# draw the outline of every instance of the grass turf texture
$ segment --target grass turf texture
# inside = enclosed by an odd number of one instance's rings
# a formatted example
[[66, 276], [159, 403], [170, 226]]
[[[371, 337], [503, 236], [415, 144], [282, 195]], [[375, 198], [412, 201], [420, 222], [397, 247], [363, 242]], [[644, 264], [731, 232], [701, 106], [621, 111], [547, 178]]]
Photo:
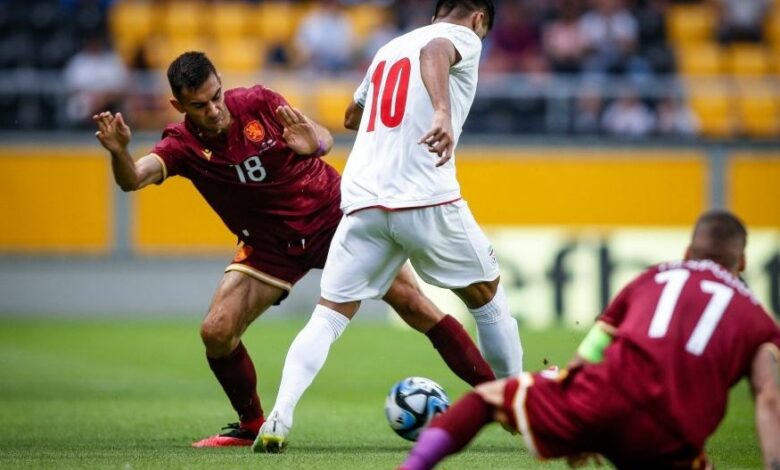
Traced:
[[[467, 388], [447, 370], [424, 336], [368, 322], [352, 324], [332, 349], [327, 364], [298, 406], [290, 449], [282, 455], [253, 455], [247, 448], [191, 449], [191, 442], [218, 431], [219, 426], [236, 419], [224, 395], [208, 369], [198, 335], [198, 320], [36, 320], [0, 319], [0, 468], [167, 468], [392, 469], [402, 461], [411, 445], [395, 435], [384, 420], [383, 401], [393, 382], [410, 375], [426, 376], [439, 382], [454, 400]], [[752, 404], [744, 381], [732, 394], [728, 416], [707, 447], [718, 468], [759, 468], [760, 457], [755, 437]], [[527, 452], [519, 440], [494, 425], [484, 431], [465, 452], [446, 461], [442, 469], [566, 468], [562, 462], [537, 463]], [[267, 412], [273, 403], [286, 349], [303, 322], [260, 321], [249, 330], [244, 339], [258, 370], [260, 394]], [[527, 368], [542, 369], [544, 360], [564, 365], [583, 333], [559, 329], [522, 332]]]

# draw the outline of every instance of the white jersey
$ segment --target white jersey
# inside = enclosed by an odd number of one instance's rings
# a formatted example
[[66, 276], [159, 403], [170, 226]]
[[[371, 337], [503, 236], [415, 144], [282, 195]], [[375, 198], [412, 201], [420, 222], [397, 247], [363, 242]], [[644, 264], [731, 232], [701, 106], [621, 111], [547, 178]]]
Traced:
[[462, 59], [450, 68], [449, 87], [453, 132], [456, 145], [475, 95], [478, 76], [477, 70], [481, 51], [481, 41], [474, 31], [466, 27], [445, 22], [441, 22], [419, 28], [392, 40], [378, 51], [363, 81], [354, 95], [354, 101], [364, 109], [356, 140], [344, 170], [341, 187], [342, 196], [341, 209], [347, 214], [363, 208], [378, 207], [393, 209], [430, 206], [458, 200], [460, 196], [460, 188], [456, 177], [454, 151], [451, 159], [441, 167], [434, 167], [439, 157], [417, 142], [431, 127], [433, 116], [433, 107], [420, 73], [420, 50], [436, 37], [451, 40]]

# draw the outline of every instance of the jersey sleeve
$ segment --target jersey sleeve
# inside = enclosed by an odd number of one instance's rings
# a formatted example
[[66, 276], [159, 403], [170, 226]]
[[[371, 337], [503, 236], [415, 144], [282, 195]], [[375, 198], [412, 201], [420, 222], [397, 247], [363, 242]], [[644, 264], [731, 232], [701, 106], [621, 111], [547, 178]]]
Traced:
[[629, 307], [632, 295], [635, 289], [646, 279], [654, 274], [658, 270], [654, 268], [640, 275], [623, 288], [607, 307], [597, 320], [607, 332], [614, 335], [625, 317], [627, 311]]
[[152, 149], [151, 154], [159, 159], [163, 167], [163, 177], [158, 183], [160, 183], [169, 177], [181, 174], [184, 167], [186, 154], [181, 136], [181, 131], [175, 126], [168, 126], [163, 132], [162, 138]]
[[363, 80], [356, 90], [353, 95], [353, 99], [356, 104], [361, 108], [365, 108], [365, 104], [370, 83], [369, 72], [367, 72]]
[[451, 41], [461, 57], [461, 60], [452, 67], [452, 70], [457, 71], [467, 69], [473, 67], [477, 67], [480, 57], [482, 47], [482, 43], [478, 36], [468, 28], [462, 27], [451, 27], [443, 31], [442, 34], [437, 36], [445, 38]]

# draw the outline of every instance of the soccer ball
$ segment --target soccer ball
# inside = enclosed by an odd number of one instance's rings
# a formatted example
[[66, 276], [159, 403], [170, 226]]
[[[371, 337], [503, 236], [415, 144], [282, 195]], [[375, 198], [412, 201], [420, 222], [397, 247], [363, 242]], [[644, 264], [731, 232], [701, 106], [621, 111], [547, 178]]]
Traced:
[[440, 385], [429, 379], [421, 377], [408, 377], [395, 384], [390, 391], [385, 402], [385, 413], [389, 424], [393, 431], [403, 438], [410, 441], [416, 441], [420, 432], [436, 415], [445, 411], [449, 406], [449, 398]]

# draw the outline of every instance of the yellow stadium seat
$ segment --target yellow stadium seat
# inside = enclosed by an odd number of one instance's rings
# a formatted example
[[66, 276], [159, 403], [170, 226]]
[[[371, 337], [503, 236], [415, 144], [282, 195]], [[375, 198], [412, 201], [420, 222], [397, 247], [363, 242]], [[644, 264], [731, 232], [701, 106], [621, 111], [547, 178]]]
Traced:
[[195, 1], [182, 1], [180, 0], [169, 3], [162, 14], [162, 24], [161, 29], [164, 34], [173, 40], [180, 39], [189, 39], [201, 36], [203, 32], [202, 25], [211, 19], [207, 17], [208, 11], [203, 3]]
[[308, 116], [316, 120], [316, 118], [313, 114], [310, 104], [310, 96], [311, 90], [297, 80], [293, 80], [282, 78], [268, 79], [262, 82], [263, 85], [281, 95], [292, 106], [300, 110]]
[[700, 42], [711, 41], [715, 39], [715, 30], [716, 18], [715, 13], [708, 5], [677, 5], [670, 8], [667, 15], [667, 21], [668, 39], [672, 42], [678, 45], [682, 45]]
[[192, 51], [198, 51], [205, 52], [219, 70], [221, 58], [219, 54], [219, 50], [213, 42], [209, 42], [202, 38], [171, 38], [164, 36], [157, 36], [152, 38], [147, 42], [148, 46], [148, 57], [151, 64], [155, 67], [161, 69], [167, 69], [168, 65], [177, 57], [185, 52]]
[[221, 38], [243, 38], [247, 33], [253, 10], [245, 1], [232, 1], [230, 2], [215, 2], [211, 4], [208, 15], [208, 19], [205, 24], [208, 33], [219, 40]]
[[272, 0], [266, 2], [262, 2], [255, 8], [255, 12], [249, 26], [249, 32], [254, 35], [271, 44], [288, 43], [293, 37], [299, 22], [305, 11], [305, 6], [297, 3]]
[[138, 48], [149, 35], [154, 31], [158, 12], [153, 3], [137, 1], [121, 1], [113, 4], [109, 13], [109, 24], [114, 45], [120, 54], [126, 61], [130, 60]]
[[217, 65], [219, 70], [223, 70], [227, 73], [240, 73], [244, 74], [257, 72], [263, 66], [265, 55], [265, 51], [261, 44], [257, 39], [245, 38], [220, 38], [217, 42], [219, 53], [220, 61]]
[[679, 71], [685, 75], [720, 75], [724, 69], [724, 54], [721, 48], [715, 43], [698, 43], [678, 47], [676, 51]]
[[740, 86], [740, 91], [737, 101], [737, 114], [740, 124], [740, 130], [745, 136], [763, 138], [776, 137], [780, 136], [780, 128], [778, 120], [779, 112], [778, 100], [772, 89], [767, 85], [748, 82]]
[[364, 40], [376, 29], [383, 23], [386, 15], [384, 8], [378, 5], [370, 3], [358, 3], [348, 9], [347, 12], [354, 29], [356, 37], [360, 40]]
[[338, 82], [323, 82], [316, 91], [314, 108], [316, 113], [316, 120], [325, 127], [334, 132], [342, 132], [345, 130], [344, 125], [344, 113], [352, 99], [354, 88], [352, 83]]
[[730, 74], [738, 76], [763, 76], [770, 73], [770, 63], [768, 53], [765, 47], [758, 45], [739, 44], [731, 47], [728, 53], [728, 65], [727, 69]]
[[717, 86], [703, 87], [705, 86], [696, 85], [690, 88], [690, 93], [689, 102], [700, 123], [700, 131], [703, 135], [711, 137], [728, 137], [732, 136], [734, 131], [733, 112], [728, 91], [725, 87]]
[[767, 39], [776, 47], [780, 46], [780, 3], [776, 3], [774, 9], [773, 13], [770, 15], [765, 24]]

